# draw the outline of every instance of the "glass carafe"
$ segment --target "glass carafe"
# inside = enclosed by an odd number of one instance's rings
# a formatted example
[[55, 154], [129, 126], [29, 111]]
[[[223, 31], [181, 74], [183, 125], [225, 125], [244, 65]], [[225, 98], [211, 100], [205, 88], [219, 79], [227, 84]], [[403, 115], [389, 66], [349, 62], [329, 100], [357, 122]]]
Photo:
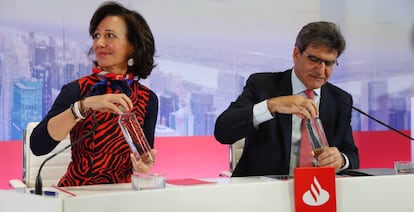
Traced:
[[324, 129], [321, 122], [319, 118], [315, 118], [311, 119], [307, 119], [306, 123], [306, 127], [309, 137], [315, 156], [316, 157], [322, 152], [322, 148], [326, 146], [328, 146], [328, 144], [324, 130]]
[[151, 148], [141, 127], [135, 115], [131, 112], [126, 112], [119, 116], [118, 121], [124, 136], [132, 151], [136, 157], [140, 158], [146, 164], [153, 164], [154, 160], [150, 153]]

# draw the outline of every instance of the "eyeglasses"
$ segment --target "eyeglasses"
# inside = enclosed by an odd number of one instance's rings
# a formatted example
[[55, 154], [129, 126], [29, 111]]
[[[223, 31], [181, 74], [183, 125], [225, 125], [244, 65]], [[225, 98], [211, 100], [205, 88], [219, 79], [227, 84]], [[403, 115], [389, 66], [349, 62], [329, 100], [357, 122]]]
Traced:
[[302, 53], [311, 61], [316, 64], [320, 64], [323, 63], [326, 65], [324, 66], [330, 67], [334, 65], [338, 65], [338, 64], [337, 60], [324, 60], [318, 57], [311, 55], [307, 54], [304, 50]]

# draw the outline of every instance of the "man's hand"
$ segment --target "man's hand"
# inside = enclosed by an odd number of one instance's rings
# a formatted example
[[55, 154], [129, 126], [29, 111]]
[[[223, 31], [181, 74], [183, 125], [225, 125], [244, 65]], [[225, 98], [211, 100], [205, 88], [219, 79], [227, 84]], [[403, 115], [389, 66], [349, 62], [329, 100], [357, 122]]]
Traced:
[[299, 116], [301, 118], [315, 118], [319, 115], [318, 108], [314, 100], [298, 95], [292, 95], [288, 96], [284, 96], [276, 97], [269, 99], [268, 98], [267, 104], [269, 111], [272, 113], [276, 112], [286, 114], [295, 114]]
[[324, 147], [323, 146], [322, 151], [316, 158], [320, 167], [333, 167], [336, 169], [334, 170], [339, 170], [345, 163], [344, 159], [342, 156], [342, 155], [336, 147]]

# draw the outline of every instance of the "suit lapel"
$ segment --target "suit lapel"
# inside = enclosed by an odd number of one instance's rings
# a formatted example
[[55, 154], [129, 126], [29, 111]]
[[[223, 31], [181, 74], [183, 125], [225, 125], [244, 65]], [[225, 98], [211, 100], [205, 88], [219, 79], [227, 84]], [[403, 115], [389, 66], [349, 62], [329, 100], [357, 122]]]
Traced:
[[[329, 123], [329, 118], [334, 110], [335, 110], [335, 105], [331, 104], [334, 102], [329, 100], [331, 100], [334, 98], [333, 93], [328, 89], [326, 85], [323, 85], [321, 88], [321, 95], [319, 107], [319, 117], [322, 123], [325, 130], [326, 131], [329, 131], [329, 129], [333, 124], [334, 123]], [[325, 132], [326, 136], [328, 136], [329, 135]], [[329, 142], [329, 140], [331, 139], [327, 138]]]
[[330, 106], [329, 103], [330, 102], [325, 100], [331, 99], [331, 93], [327, 90], [325, 85], [321, 87], [321, 95], [319, 107], [319, 116], [322, 121], [326, 119], [327, 115], [327, 110]]
[[[286, 153], [285, 156], [285, 161], [287, 161], [287, 167], [289, 167], [290, 159], [291, 145], [292, 135], [292, 115], [290, 114], [278, 114], [276, 120], [275, 118], [276, 126], [280, 126], [281, 130], [281, 135], [276, 135], [275, 134], [276, 138], [283, 139], [280, 141], [275, 141], [278, 142], [283, 142], [284, 152]], [[292, 87], [291, 78], [292, 70], [288, 70], [278, 81], [278, 88], [275, 92], [275, 96], [283, 96], [292, 95]]]

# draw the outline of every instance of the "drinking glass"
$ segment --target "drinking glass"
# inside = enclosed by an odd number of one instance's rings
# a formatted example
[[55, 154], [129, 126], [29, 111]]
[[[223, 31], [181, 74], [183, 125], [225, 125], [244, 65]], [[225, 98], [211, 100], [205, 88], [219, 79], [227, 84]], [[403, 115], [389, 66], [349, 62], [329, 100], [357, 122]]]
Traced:
[[132, 112], [126, 112], [119, 116], [118, 121], [124, 136], [132, 151], [134, 155], [142, 160], [146, 165], [153, 164], [154, 160], [150, 153], [151, 148], [139, 123], [136, 117]]
[[414, 174], [414, 166], [413, 162], [409, 161], [396, 161], [395, 160], [394, 165], [395, 174], [399, 175], [408, 174]]
[[314, 118], [310, 119], [306, 119], [306, 127], [311, 145], [313, 149], [316, 158], [320, 153], [321, 153], [324, 146], [328, 146], [328, 144], [321, 120], [318, 118]]
[[135, 173], [135, 171], [131, 177], [131, 181], [132, 189], [135, 190], [157, 189], [161, 189], [165, 188], [166, 181], [166, 177], [164, 175], [152, 174], [145, 174]]

